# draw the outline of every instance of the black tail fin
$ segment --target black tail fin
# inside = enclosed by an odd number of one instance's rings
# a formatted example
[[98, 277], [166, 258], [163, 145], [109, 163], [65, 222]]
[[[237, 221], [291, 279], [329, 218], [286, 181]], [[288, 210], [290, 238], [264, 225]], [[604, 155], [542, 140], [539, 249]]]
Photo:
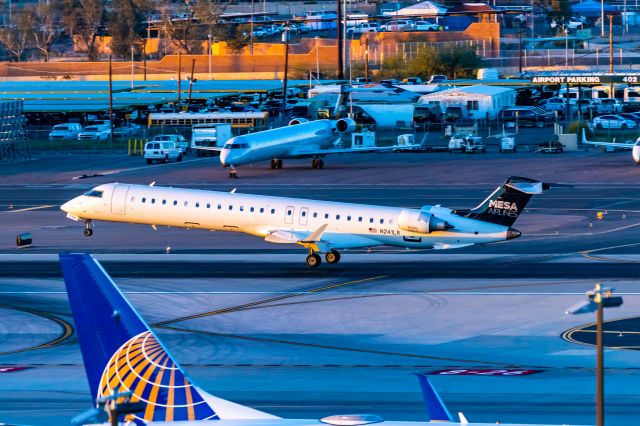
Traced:
[[532, 195], [540, 194], [549, 189], [551, 185], [532, 179], [524, 177], [509, 177], [504, 184], [499, 187], [479, 205], [467, 213], [465, 217], [509, 227], [514, 223], [526, 206]]

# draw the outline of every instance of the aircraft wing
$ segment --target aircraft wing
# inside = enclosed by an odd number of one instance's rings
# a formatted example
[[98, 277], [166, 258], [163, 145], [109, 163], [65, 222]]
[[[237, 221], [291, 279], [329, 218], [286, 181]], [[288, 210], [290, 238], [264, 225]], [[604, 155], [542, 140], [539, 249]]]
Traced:
[[334, 148], [310, 150], [301, 149], [293, 152], [286, 158], [305, 158], [329, 155], [332, 154], [340, 154], [355, 153], [396, 152], [402, 150], [404, 151], [409, 150], [418, 150], [421, 146], [417, 144], [411, 145], [397, 145], [378, 147], [347, 148]]
[[597, 146], [607, 146], [623, 148], [633, 148], [636, 142], [613, 142], [595, 141], [591, 141], [587, 140], [585, 131], [586, 130], [582, 129], [582, 143]]

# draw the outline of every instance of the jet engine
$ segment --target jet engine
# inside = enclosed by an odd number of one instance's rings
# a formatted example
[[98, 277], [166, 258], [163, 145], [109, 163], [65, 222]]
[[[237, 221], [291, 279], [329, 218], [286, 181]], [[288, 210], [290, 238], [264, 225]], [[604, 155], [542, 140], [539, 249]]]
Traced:
[[351, 132], [355, 131], [356, 127], [356, 123], [353, 119], [347, 118], [341, 118], [343, 119], [338, 119], [335, 124], [335, 126], [336, 130], [340, 133], [344, 133]]
[[304, 118], [294, 118], [287, 124], [290, 126], [309, 122], [310, 121]]
[[420, 211], [402, 210], [398, 218], [398, 227], [403, 230], [417, 233], [426, 234], [436, 231], [445, 231], [454, 227], [445, 221], [427, 212]]

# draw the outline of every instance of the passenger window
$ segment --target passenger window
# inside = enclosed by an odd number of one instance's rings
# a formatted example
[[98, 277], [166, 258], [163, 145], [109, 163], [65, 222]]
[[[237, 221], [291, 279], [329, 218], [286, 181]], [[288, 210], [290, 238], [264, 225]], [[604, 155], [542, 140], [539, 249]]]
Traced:
[[359, 217], [358, 220], [358, 222], [362, 222], [363, 218], [361, 217]]
[[325, 213], [324, 217], [325, 219], [329, 219], [329, 214]]
[[177, 206], [177, 202], [178, 204], [177, 200], [174, 200], [173, 203], [174, 206]]
[[221, 204], [218, 204], [217, 207], [219, 210], [223, 207], [222, 206]]
[[384, 219], [380, 219], [380, 224], [384, 224]]
[[250, 212], [254, 212], [255, 208], [254, 210], [254, 207], [250, 207]]
[[188, 205], [188, 201], [185, 201], [184, 204], [185, 207], [189, 206]]
[[306, 211], [302, 211], [301, 214], [302, 217], [306, 217]]
[[142, 203], [146, 203], [146, 197], [143, 197], [142, 199]]
[[200, 203], [198, 202], [196, 202], [195, 205], [196, 208], [199, 208]]
[[369, 222], [372, 223], [374, 223], [374, 218], [370, 218]]
[[162, 201], [163, 206], [164, 205], [166, 205], [166, 201], [164, 198]]
[[288, 210], [287, 213], [288, 216], [291, 216], [292, 214], [292, 210]]
[[260, 208], [259, 212], [262, 213], [264, 213], [264, 208]]
[[155, 204], [155, 198], [152, 198], [151, 201], [152, 204]]
[[339, 220], [340, 219], [340, 215], [336, 215], [336, 220]]
[[319, 213], [315, 212], [313, 214], [313, 218], [317, 218], [318, 214]]
[[209, 203], [207, 203], [206, 206], [207, 209], [210, 209], [211, 208], [211, 204]]
[[239, 210], [242, 212], [243, 210], [244, 212], [244, 206], [240, 206]]
[[351, 221], [351, 216], [347, 216], [347, 221]]
[[271, 209], [271, 214], [275, 214], [275, 209]]
[[229, 211], [233, 210], [233, 206], [231, 205], [230, 204], [228, 209], [231, 210]]

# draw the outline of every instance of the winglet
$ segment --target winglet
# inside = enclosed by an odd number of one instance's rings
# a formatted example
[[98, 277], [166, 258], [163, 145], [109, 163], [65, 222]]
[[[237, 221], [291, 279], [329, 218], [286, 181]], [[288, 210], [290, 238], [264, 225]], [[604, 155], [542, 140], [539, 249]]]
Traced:
[[323, 224], [315, 231], [300, 241], [300, 242], [305, 243], [312, 243], [320, 241], [323, 234], [324, 234], [326, 227], [327, 229], [328, 224]]
[[469, 422], [466, 418], [462, 412], [458, 412], [458, 415], [460, 420], [460, 424], [463, 425], [468, 425], [469, 423]]
[[438, 394], [427, 378], [425, 374], [415, 374], [418, 378], [421, 388], [424, 401], [429, 419], [432, 422], [443, 421], [448, 421], [452, 422], [453, 418]]

